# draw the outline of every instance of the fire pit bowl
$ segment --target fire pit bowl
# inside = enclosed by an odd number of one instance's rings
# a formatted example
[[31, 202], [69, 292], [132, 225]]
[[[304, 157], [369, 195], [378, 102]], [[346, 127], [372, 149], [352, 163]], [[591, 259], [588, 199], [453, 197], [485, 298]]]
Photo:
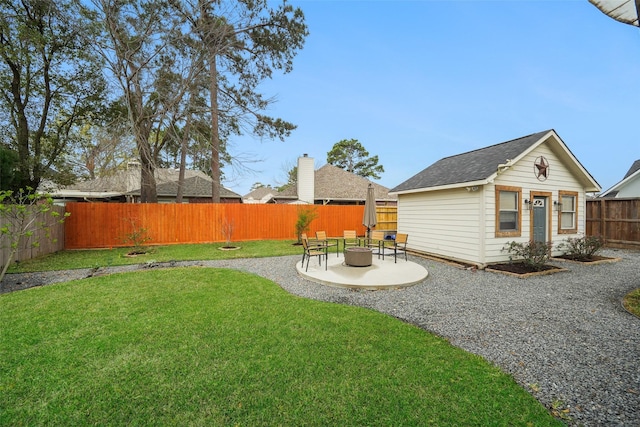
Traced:
[[371, 266], [372, 262], [372, 250], [368, 248], [356, 247], [351, 248], [347, 248], [345, 251], [345, 264], [349, 266], [360, 267], [364, 267]]

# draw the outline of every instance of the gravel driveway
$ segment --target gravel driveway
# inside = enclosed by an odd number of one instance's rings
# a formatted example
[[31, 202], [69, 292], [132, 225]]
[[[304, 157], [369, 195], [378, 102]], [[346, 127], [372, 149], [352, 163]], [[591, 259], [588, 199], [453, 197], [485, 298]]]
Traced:
[[[254, 273], [272, 280], [291, 293], [307, 298], [366, 307], [394, 316], [448, 339], [454, 345], [481, 356], [500, 367], [547, 407], [556, 409], [568, 418], [568, 424], [589, 426], [610, 425], [640, 426], [640, 319], [626, 312], [621, 305], [622, 297], [632, 290], [640, 287], [640, 251], [604, 250], [601, 255], [622, 258], [620, 262], [595, 265], [558, 263], [570, 271], [524, 279], [490, 272], [465, 270], [448, 264], [414, 257], [410, 260], [425, 266], [429, 272], [427, 279], [418, 285], [398, 290], [363, 291], [334, 288], [306, 281], [297, 275], [295, 266], [300, 256], [274, 258], [174, 263], [170, 265], [197, 265], [232, 268]], [[64, 272], [6, 276], [5, 287], [10, 290], [84, 277], [97, 273], [92, 270], [75, 270]], [[110, 268], [97, 272], [129, 271], [140, 266]]]

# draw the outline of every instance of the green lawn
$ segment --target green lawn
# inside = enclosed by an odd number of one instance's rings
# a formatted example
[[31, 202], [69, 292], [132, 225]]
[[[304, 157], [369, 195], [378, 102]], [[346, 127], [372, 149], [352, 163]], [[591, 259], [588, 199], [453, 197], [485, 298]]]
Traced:
[[624, 297], [623, 303], [626, 309], [640, 318], [640, 288], [631, 292]]
[[210, 260], [236, 258], [245, 258], [302, 254], [302, 246], [293, 245], [294, 241], [253, 241], [234, 243], [232, 244], [241, 248], [237, 250], [227, 251], [220, 250], [226, 243], [155, 246], [148, 246], [148, 254], [131, 257], [126, 256], [132, 248], [116, 248], [110, 249], [62, 251], [38, 258], [21, 262], [11, 266], [8, 272], [13, 273], [101, 267], [145, 263], [151, 261], [158, 262], [200, 260]]
[[271, 281], [239, 271], [193, 267], [142, 271], [104, 276], [0, 295], [0, 393], [0, 425], [287, 425], [381, 425], [480, 425], [529, 426], [560, 425], [541, 404], [497, 368], [416, 327], [367, 309], [312, 301], [290, 295]]

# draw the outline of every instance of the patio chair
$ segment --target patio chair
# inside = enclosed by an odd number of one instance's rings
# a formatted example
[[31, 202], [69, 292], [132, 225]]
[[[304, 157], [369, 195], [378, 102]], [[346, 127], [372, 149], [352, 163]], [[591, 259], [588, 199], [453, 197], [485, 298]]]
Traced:
[[338, 239], [334, 239], [337, 241], [334, 243], [330, 243], [325, 231], [316, 231], [316, 239], [317, 241], [322, 243], [327, 249], [327, 250], [331, 247], [336, 247], [336, 254], [338, 257]]
[[394, 254], [394, 262], [398, 263], [397, 262], [397, 258], [398, 252], [404, 252], [405, 257], [405, 261], [407, 261], [407, 256], [406, 247], [408, 238], [408, 234], [404, 233], [397, 233], [393, 246]]
[[372, 231], [370, 237], [365, 239], [365, 247], [372, 249], [372, 253], [378, 255], [379, 259], [381, 254], [384, 261], [384, 232], [380, 231]]
[[354, 230], [347, 230], [343, 231], [343, 253], [349, 247], [356, 247], [360, 246], [360, 241], [357, 237], [357, 232]]
[[309, 246], [324, 246], [324, 242], [321, 242], [314, 238], [309, 238], [307, 234], [305, 233], [301, 233], [301, 239], [307, 240]]
[[[301, 241], [306, 241], [309, 248], [324, 248], [324, 244], [321, 242], [319, 242], [315, 239], [309, 239], [306, 233], [301, 233]], [[304, 265], [304, 260], [306, 255], [306, 251], [304, 252], [303, 253], [303, 259], [302, 261]]]
[[328, 254], [326, 246], [310, 246], [308, 240], [304, 236], [301, 238], [304, 250], [302, 262], [302, 266], [304, 266], [304, 261], [306, 257], [307, 263], [305, 271], [308, 271], [309, 262], [311, 257], [316, 256], [318, 257], [320, 267], [322, 264], [321, 260], [324, 255], [325, 259], [325, 270], [327, 270], [328, 260]]

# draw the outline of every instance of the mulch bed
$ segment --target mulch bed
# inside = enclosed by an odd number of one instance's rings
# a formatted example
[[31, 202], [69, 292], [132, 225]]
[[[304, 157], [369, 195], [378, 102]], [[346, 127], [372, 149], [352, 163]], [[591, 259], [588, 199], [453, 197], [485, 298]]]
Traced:
[[494, 270], [516, 274], [523, 275], [535, 273], [547, 273], [556, 271], [562, 271], [563, 269], [555, 266], [549, 265], [545, 265], [540, 269], [534, 269], [530, 266], [526, 264], [522, 263], [506, 263], [502, 264], [494, 264], [487, 267], [487, 269]]
[[565, 260], [584, 263], [592, 263], [600, 261], [612, 261], [617, 260], [617, 258], [613, 258], [595, 255], [590, 257], [582, 258], [584, 257], [577, 257], [569, 255], [560, 255], [553, 258], [558, 259]]

